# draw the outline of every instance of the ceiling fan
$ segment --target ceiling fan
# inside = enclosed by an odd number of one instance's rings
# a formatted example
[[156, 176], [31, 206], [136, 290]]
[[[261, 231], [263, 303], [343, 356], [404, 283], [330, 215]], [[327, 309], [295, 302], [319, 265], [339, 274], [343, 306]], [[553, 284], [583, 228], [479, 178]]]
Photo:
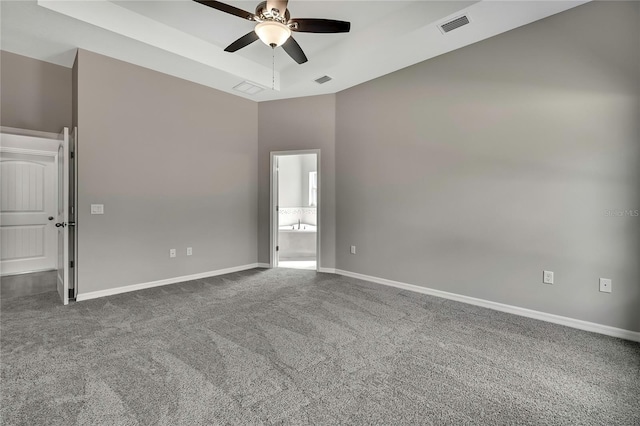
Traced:
[[210, 7], [257, 23], [255, 29], [237, 40], [227, 47], [225, 51], [234, 52], [243, 48], [259, 39], [273, 48], [281, 46], [299, 65], [309, 61], [300, 46], [291, 35], [294, 32], [319, 33], [345, 33], [350, 31], [351, 22], [325, 19], [303, 19], [297, 18], [291, 19], [288, 7], [288, 0], [271, 0], [263, 1], [257, 6], [255, 14], [218, 1], [194, 0], [199, 3]]

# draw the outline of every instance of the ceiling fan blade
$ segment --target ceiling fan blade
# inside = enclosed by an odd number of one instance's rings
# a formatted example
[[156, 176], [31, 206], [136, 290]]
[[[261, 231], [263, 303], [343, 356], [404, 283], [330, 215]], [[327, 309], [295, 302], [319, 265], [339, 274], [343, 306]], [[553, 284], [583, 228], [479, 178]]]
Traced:
[[270, 11], [275, 8], [279, 11], [280, 16], [284, 16], [286, 10], [288, 5], [288, 0], [267, 0], [266, 11]]
[[196, 2], [210, 7], [220, 11], [234, 15], [247, 20], [253, 21], [256, 16], [252, 13], [218, 1], [200, 0], [193, 0]]
[[344, 33], [349, 32], [351, 26], [350, 22], [326, 19], [296, 19], [291, 19], [290, 23], [297, 24], [292, 27], [292, 31], [312, 33]]
[[243, 36], [234, 42], [225, 49], [226, 52], [235, 52], [258, 40], [259, 38], [255, 31], [251, 31], [251, 32]]
[[306, 56], [300, 46], [293, 37], [289, 37], [287, 41], [282, 45], [283, 48], [289, 56], [295, 60], [298, 64], [302, 64], [308, 61]]

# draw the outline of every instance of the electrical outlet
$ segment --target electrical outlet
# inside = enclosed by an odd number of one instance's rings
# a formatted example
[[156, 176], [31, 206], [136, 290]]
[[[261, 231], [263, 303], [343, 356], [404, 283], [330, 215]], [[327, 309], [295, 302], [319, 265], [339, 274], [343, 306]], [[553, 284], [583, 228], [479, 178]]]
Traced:
[[191, 256], [193, 254], [193, 250], [192, 247], [188, 247], [186, 250], [186, 252], [187, 256]]
[[94, 215], [100, 215], [104, 214], [104, 205], [102, 204], [91, 204], [91, 214]]
[[357, 246], [353, 245], [350, 248], [350, 253], [354, 255], [356, 254], [356, 247]]
[[611, 293], [612, 291], [612, 279], [600, 278], [599, 283], [599, 290], [600, 292]]
[[170, 258], [175, 258], [177, 256], [177, 252], [176, 249], [170, 249]]
[[548, 284], [554, 284], [554, 272], [550, 271], [543, 271], [543, 283]]

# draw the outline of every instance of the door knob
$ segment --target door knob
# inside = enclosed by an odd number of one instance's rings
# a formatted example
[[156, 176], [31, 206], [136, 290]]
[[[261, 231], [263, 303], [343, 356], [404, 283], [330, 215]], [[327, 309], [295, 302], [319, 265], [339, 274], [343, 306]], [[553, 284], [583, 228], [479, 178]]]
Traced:
[[49, 216], [48, 219], [49, 221], [54, 220], [54, 217], [53, 216]]
[[58, 227], [65, 227], [67, 224], [63, 222], [64, 223], [56, 223], [55, 226]]

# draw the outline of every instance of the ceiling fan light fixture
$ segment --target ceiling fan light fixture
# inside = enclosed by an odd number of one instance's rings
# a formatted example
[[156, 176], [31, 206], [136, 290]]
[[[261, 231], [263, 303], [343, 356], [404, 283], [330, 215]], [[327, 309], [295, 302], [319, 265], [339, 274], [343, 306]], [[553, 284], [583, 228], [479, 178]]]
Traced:
[[292, 33], [290, 28], [283, 24], [275, 21], [265, 21], [256, 25], [255, 31], [259, 38], [267, 45], [273, 47], [278, 47], [285, 43]]

